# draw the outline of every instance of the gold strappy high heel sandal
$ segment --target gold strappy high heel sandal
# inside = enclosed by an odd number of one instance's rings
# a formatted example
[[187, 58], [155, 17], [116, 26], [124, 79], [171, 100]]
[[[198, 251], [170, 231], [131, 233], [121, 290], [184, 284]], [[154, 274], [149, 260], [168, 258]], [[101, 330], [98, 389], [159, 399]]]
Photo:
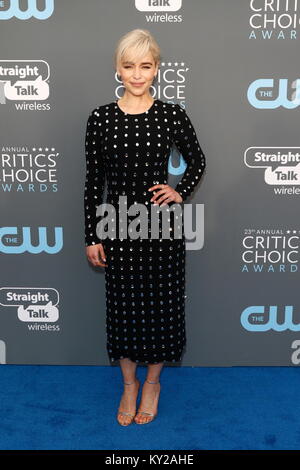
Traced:
[[[138, 413], [152, 416], [152, 419], [149, 420], [143, 423], [137, 422], [135, 419], [135, 423], [138, 424], [147, 424], [153, 421], [157, 415], [158, 413], [158, 408], [156, 414], [152, 413], [139, 410], [138, 411], [135, 416], [136, 417]], [[146, 379], [147, 382], [151, 384], [156, 384], [160, 382], [158, 381], [159, 382], [150, 381]], [[159, 393], [160, 395], [160, 390]]]
[[[134, 414], [127, 412], [120, 411], [120, 409], [118, 409], [117, 418], [118, 423], [123, 426], [127, 426], [131, 424], [133, 421], [136, 414]], [[127, 416], [131, 416], [132, 418], [127, 424], [123, 424], [119, 422], [118, 418], [118, 414], [126, 415]], [[138, 389], [139, 391], [140, 384], [138, 379], [137, 379], [132, 382], [129, 383], [123, 382], [125, 385], [130, 385], [136, 382], [137, 380], [138, 384]]]

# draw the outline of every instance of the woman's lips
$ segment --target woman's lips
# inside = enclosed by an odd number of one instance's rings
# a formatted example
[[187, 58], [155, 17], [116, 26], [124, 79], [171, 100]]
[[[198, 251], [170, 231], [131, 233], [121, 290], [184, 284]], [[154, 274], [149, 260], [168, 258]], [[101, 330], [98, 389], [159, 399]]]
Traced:
[[133, 86], [141, 86], [145, 83], [132, 83]]

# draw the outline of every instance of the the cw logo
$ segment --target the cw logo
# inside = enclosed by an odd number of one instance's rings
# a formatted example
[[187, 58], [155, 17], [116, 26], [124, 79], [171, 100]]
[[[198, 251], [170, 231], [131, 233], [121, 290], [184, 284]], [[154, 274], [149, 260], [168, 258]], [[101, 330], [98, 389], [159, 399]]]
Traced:
[[278, 321], [279, 313], [279, 307], [270, 305], [268, 308], [264, 306], [250, 306], [244, 309], [241, 315], [241, 323], [244, 328], [249, 331], [267, 331], [271, 330], [278, 331], [283, 331], [287, 330], [296, 331], [300, 331], [300, 323], [295, 323], [293, 319], [293, 306], [285, 306], [283, 317], [283, 321]]
[[[278, 89], [277, 96], [274, 97], [275, 91], [274, 79], [257, 79], [249, 85], [247, 92], [247, 97], [250, 104], [254, 107], [260, 109], [274, 109], [281, 106], [290, 109], [294, 109], [300, 105], [300, 79], [295, 80], [292, 85], [295, 91], [292, 95], [292, 100], [288, 99], [288, 79], [278, 79]], [[265, 90], [266, 87], [269, 90]]]
[[[18, 254], [26, 252], [37, 254], [43, 252], [54, 254], [59, 252], [63, 246], [63, 232], [62, 227], [55, 227], [55, 240], [53, 246], [49, 246], [47, 240], [47, 227], [38, 227], [38, 245], [33, 246], [31, 239], [31, 227], [24, 227], [19, 231], [17, 227], [2, 227], [0, 230], [0, 253], [13, 254]], [[21, 243], [15, 237], [14, 240], [15, 245], [10, 245], [6, 242], [11, 242], [14, 235], [23, 239]], [[5, 245], [3, 242], [4, 238]]]
[[52, 14], [54, 10], [54, 0], [45, 0], [45, 9], [42, 11], [37, 9], [37, 0], [27, 0], [28, 4], [28, 7], [26, 11], [20, 10], [19, 0], [10, 0], [10, 4], [9, 8], [0, 12], [0, 20], [7, 20], [15, 17], [22, 20], [26, 20], [32, 17], [42, 20], [49, 18]]

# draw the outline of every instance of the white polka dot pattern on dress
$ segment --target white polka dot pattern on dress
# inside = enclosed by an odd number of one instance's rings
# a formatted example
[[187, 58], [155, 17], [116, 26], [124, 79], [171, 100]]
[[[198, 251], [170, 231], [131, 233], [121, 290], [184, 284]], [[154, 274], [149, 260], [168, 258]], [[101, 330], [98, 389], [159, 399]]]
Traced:
[[[185, 111], [179, 106], [156, 99], [146, 112], [137, 114], [129, 114], [121, 110], [116, 101], [94, 109], [88, 118], [86, 136], [85, 229], [85, 240], [86, 246], [102, 242], [106, 256], [105, 280], [106, 286], [106, 318], [107, 350], [110, 360], [114, 361], [127, 357], [136, 362], [151, 363], [180, 361], [186, 341], [185, 320], [185, 238], [177, 239], [173, 236], [174, 226], [184, 223], [171, 211], [172, 202], [166, 208], [170, 222], [170, 239], [161, 238], [161, 224], [159, 228], [159, 239], [151, 238], [150, 226], [148, 231], [149, 239], [127, 237], [118, 230], [120, 216], [119, 207], [119, 196], [127, 196], [127, 210], [132, 204], [143, 203], [150, 211], [152, 192], [147, 191], [151, 186], [161, 183], [168, 184], [168, 161], [174, 141], [187, 163], [187, 167], [181, 181], [177, 186], [184, 201], [195, 188], [205, 167], [205, 159], [193, 127]], [[98, 237], [96, 233], [96, 208], [103, 200], [105, 178], [107, 182], [107, 202], [116, 207], [115, 238]]]

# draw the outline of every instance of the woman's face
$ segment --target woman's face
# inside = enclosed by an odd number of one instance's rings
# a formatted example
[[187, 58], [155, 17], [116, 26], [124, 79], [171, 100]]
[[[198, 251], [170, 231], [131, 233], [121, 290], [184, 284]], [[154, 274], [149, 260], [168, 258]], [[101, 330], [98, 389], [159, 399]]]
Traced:
[[157, 73], [158, 67], [155, 63], [152, 55], [150, 52], [142, 58], [139, 62], [125, 61], [122, 62], [121, 67], [118, 71], [118, 73], [121, 77], [121, 79], [126, 90], [136, 95], [142, 95], [147, 92], [152, 84], [154, 78]]

